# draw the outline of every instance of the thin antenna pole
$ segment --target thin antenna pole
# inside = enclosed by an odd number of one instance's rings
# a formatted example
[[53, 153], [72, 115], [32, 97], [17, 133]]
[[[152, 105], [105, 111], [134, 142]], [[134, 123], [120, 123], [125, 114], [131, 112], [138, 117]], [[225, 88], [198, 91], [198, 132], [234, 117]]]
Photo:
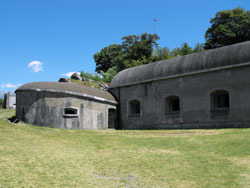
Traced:
[[154, 19], [154, 34], [156, 34], [156, 23], [155, 22], [158, 21], [155, 17]]
[[154, 20], [154, 35], [155, 33], [155, 18]]

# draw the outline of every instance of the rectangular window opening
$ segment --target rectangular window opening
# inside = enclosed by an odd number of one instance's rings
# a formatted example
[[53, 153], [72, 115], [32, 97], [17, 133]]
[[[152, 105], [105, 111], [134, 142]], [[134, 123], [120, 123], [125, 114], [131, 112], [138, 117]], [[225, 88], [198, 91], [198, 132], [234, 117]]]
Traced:
[[170, 96], [166, 98], [165, 99], [165, 114], [179, 114], [180, 112], [180, 98], [177, 96]]
[[64, 108], [64, 113], [62, 114], [66, 117], [77, 117], [78, 115], [78, 108], [70, 107], [66, 107], [68, 108]]
[[129, 114], [128, 112], [129, 116], [140, 116], [141, 110], [140, 101], [138, 100], [133, 100], [129, 102]]

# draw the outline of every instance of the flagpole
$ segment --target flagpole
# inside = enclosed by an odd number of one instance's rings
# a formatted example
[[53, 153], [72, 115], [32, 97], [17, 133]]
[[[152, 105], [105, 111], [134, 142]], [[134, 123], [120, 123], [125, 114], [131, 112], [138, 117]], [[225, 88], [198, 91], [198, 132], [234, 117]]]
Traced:
[[154, 35], [155, 33], [155, 18], [154, 20]]
[[155, 22], [158, 21], [155, 17], [154, 19], [154, 34], [156, 34], [156, 23]]

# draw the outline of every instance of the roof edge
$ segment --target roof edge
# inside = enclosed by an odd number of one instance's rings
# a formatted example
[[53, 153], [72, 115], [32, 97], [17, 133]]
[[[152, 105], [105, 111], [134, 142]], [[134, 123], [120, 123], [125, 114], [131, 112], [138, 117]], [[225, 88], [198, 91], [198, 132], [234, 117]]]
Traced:
[[16, 93], [19, 91], [44, 91], [54, 93], [58, 93], [69, 94], [71, 95], [83, 97], [91, 99], [98, 101], [100, 101], [113, 104], [115, 105], [118, 103], [115, 101], [109, 100], [104, 98], [90, 95], [76, 92], [68, 91], [59, 90], [51, 89], [38, 89], [30, 88], [28, 89], [19, 89], [15, 90], [15, 94]]
[[222, 70], [225, 70], [239, 67], [250, 66], [250, 62], [247, 62], [243, 63], [234, 65], [230, 65], [221, 67], [212, 68], [204, 70], [202, 70], [191, 72], [180, 74], [174, 75], [163, 77], [156, 78], [154, 79], [150, 79], [142, 81], [129, 83], [130, 84], [125, 84], [117, 86], [109, 87], [109, 89], [111, 89], [116, 88], [129, 86], [134, 85], [145, 83], [157, 81], [171, 79], [179, 77], [183, 77], [192, 75], [205, 73], [210, 72]]
[[130, 68], [123, 70], [116, 75], [112, 80], [109, 88], [114, 88], [132, 85], [148, 82], [159, 80], [162, 80], [170, 78], [178, 77], [216, 70], [226, 69], [230, 67], [246, 66], [249, 61], [250, 63], [250, 52], [249, 54], [250, 46], [250, 41], [244, 41], [246, 42], [237, 43], [232, 45], [224, 46], [219, 48], [207, 50], [200, 52], [165, 60], [153, 62], [148, 64]]

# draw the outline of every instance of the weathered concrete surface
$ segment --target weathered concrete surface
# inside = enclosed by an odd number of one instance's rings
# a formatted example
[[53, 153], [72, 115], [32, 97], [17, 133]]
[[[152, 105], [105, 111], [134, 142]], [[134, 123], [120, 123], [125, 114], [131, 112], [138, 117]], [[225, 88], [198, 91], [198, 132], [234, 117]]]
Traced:
[[[26, 88], [25, 90], [16, 90], [17, 102], [16, 115], [18, 119], [30, 124], [41, 126], [47, 126], [64, 129], [108, 129], [108, 123], [109, 115], [108, 113], [110, 108], [115, 109], [116, 107], [116, 102], [105, 101], [105, 99], [98, 98], [93, 96], [90, 99], [90, 96], [82, 96], [80, 93], [79, 96], [63, 91], [42, 90], [40, 89], [35, 90], [34, 88], [30, 90]], [[77, 110], [77, 114], [65, 114], [65, 110], [66, 108], [72, 109], [72, 108]]]
[[232, 45], [210, 50], [204, 51], [199, 53], [195, 53], [171, 59], [148, 64], [136, 67], [126, 69], [118, 73], [113, 79], [111, 83], [110, 88], [118, 87], [147, 82], [161, 80], [159, 79], [173, 78], [177, 76], [184, 76], [198, 72], [205, 72], [211, 70], [221, 69], [221, 67], [239, 66], [245, 63], [250, 62], [250, 41], [246, 41], [248, 42], [244, 42]]
[[[126, 72], [138, 74], [129, 79], [130, 73], [126, 77], [123, 73], [115, 79], [109, 90], [114, 95], [118, 102], [118, 123], [121, 129], [168, 129], [191, 128], [216, 128], [239, 127], [250, 127], [250, 66], [250, 42], [243, 44], [249, 50], [247, 54], [243, 48], [243, 52], [239, 52], [242, 46], [238, 45], [231, 47], [228, 51], [235, 55], [231, 60], [227, 58], [233, 54], [218, 54], [221, 50], [209, 52], [211, 54], [222, 55], [228, 62], [219, 57], [223, 63], [222, 66], [216, 66], [216, 69], [210, 69], [215, 66], [214, 62], [206, 62], [207, 67], [200, 68], [199, 59], [196, 60], [196, 69], [192, 63], [191, 69], [197, 72], [188, 72], [189, 69], [186, 69], [188, 74], [180, 73], [174, 70], [170, 67], [177, 67], [173, 62], [171, 66], [165, 65], [169, 68], [160, 70], [168, 77], [156, 79], [154, 69], [147, 72], [142, 71], [148, 69], [142, 66], [142, 70], [137, 70], [141, 67], [136, 67], [137, 71], [130, 70]], [[218, 90], [225, 90], [229, 92], [230, 108], [214, 110], [211, 107], [211, 93]], [[180, 99], [180, 111], [176, 113], [166, 113], [165, 104], [165, 99], [169, 96], [178, 96]], [[141, 110], [139, 116], [129, 116], [128, 111], [128, 102], [134, 99], [140, 100], [141, 106]], [[210, 61], [216, 60], [219, 58], [207, 56]], [[240, 57], [234, 53], [233, 49], [238, 52], [244, 57]], [[202, 58], [201, 54], [195, 56]], [[150, 75], [137, 75], [140, 73]], [[182, 68], [186, 65], [180, 65]], [[145, 77], [145, 83], [142, 77]], [[184, 60], [182, 63], [186, 63]], [[233, 61], [236, 61], [234, 65]], [[179, 70], [185, 70], [181, 68]], [[170, 60], [174, 62], [175, 60]], [[151, 80], [146, 80], [150, 78]]]
[[4, 108], [7, 109], [15, 109], [16, 107], [16, 95], [7, 93], [8, 94], [4, 94]]
[[77, 84], [62, 82], [33, 82], [23, 85], [17, 89], [17, 91], [24, 90], [33, 90], [42, 91], [40, 90], [46, 91], [57, 92], [58, 90], [59, 94], [61, 92], [69, 94], [78, 96], [82, 96], [95, 99], [103, 100], [107, 102], [110, 101], [112, 104], [115, 100], [114, 97], [108, 92], [98, 89], [90, 87], [84, 86]]

